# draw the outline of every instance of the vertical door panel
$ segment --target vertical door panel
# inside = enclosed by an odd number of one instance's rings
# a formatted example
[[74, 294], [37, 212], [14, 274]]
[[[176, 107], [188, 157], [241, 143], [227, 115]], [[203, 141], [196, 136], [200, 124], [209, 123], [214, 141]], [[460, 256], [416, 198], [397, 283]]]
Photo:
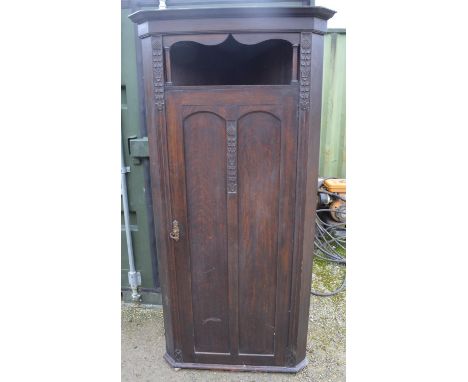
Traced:
[[181, 224], [181, 239], [172, 246], [176, 265], [178, 321], [176, 347], [181, 350], [183, 362], [216, 364], [284, 365], [288, 331], [292, 258], [293, 250], [297, 136], [297, 123], [295, 108], [297, 97], [295, 88], [278, 87], [274, 90], [259, 88], [254, 89], [190, 90], [167, 92], [168, 154], [170, 177], [172, 219], [177, 219]]
[[217, 115], [209, 112], [198, 112], [187, 117], [183, 122], [187, 209], [188, 235], [191, 266], [194, 345], [194, 352], [208, 352], [229, 353], [229, 339], [227, 267], [226, 206], [225, 121]]
[[238, 123], [238, 139], [239, 209], [239, 353], [256, 354], [274, 354], [275, 319], [276, 303], [276, 275], [278, 248], [278, 211], [280, 176], [280, 149], [281, 125], [277, 118], [265, 112], [252, 112], [241, 118]]

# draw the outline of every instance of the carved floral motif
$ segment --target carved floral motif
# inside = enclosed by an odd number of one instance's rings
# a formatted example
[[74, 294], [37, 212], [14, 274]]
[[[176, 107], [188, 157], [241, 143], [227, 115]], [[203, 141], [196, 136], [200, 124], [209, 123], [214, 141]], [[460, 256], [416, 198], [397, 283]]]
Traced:
[[183, 362], [183, 358], [182, 351], [180, 349], [176, 349], [174, 352], [174, 357], [176, 362]]
[[300, 56], [300, 106], [302, 110], [309, 110], [310, 106], [310, 84], [311, 62], [311, 43], [312, 33], [301, 33]]
[[226, 134], [227, 138], [227, 190], [228, 194], [233, 194], [237, 193], [237, 138], [236, 121], [228, 121], [227, 124]]
[[162, 36], [157, 37], [153, 38], [152, 46], [153, 68], [153, 87], [155, 103], [157, 107], [157, 110], [163, 110], [165, 102], [164, 99], [164, 85], [163, 62]]
[[288, 348], [287, 347], [285, 356], [286, 360], [286, 365], [290, 367], [294, 367], [296, 364], [296, 358], [294, 352], [290, 349], [292, 348]]

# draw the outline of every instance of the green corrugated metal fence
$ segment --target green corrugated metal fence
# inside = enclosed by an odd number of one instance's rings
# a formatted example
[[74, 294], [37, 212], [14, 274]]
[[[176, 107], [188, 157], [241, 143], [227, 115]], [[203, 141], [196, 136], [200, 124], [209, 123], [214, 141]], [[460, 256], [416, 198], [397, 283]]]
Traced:
[[320, 162], [319, 175], [326, 177], [331, 177], [346, 178], [346, 143], [345, 138], [346, 120], [346, 33], [344, 30], [331, 30], [325, 35], [324, 52], [324, 66], [323, 89], [321, 137]]

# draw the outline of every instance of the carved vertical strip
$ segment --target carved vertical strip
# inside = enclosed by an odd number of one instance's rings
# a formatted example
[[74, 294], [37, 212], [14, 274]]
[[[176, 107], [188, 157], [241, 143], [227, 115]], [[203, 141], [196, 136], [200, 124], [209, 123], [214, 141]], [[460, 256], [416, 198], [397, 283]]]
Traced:
[[152, 40], [152, 53], [153, 75], [153, 87], [155, 103], [156, 106], [159, 111], [163, 110], [165, 102], [164, 99], [164, 78], [163, 55], [163, 51], [162, 36], [155, 36]]
[[302, 110], [310, 110], [310, 84], [311, 62], [311, 43], [312, 33], [301, 33], [300, 54], [300, 106]]
[[227, 194], [237, 194], [237, 134], [236, 121], [227, 121], [226, 138], [227, 136]]

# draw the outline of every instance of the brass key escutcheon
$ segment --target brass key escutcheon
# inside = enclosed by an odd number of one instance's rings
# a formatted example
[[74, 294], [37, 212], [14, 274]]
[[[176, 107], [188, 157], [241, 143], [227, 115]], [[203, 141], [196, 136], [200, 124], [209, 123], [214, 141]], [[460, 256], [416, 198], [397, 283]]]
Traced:
[[179, 224], [177, 220], [174, 220], [172, 224], [172, 229], [169, 235], [171, 239], [172, 239], [177, 242], [178, 240], [179, 242], [180, 234]]

